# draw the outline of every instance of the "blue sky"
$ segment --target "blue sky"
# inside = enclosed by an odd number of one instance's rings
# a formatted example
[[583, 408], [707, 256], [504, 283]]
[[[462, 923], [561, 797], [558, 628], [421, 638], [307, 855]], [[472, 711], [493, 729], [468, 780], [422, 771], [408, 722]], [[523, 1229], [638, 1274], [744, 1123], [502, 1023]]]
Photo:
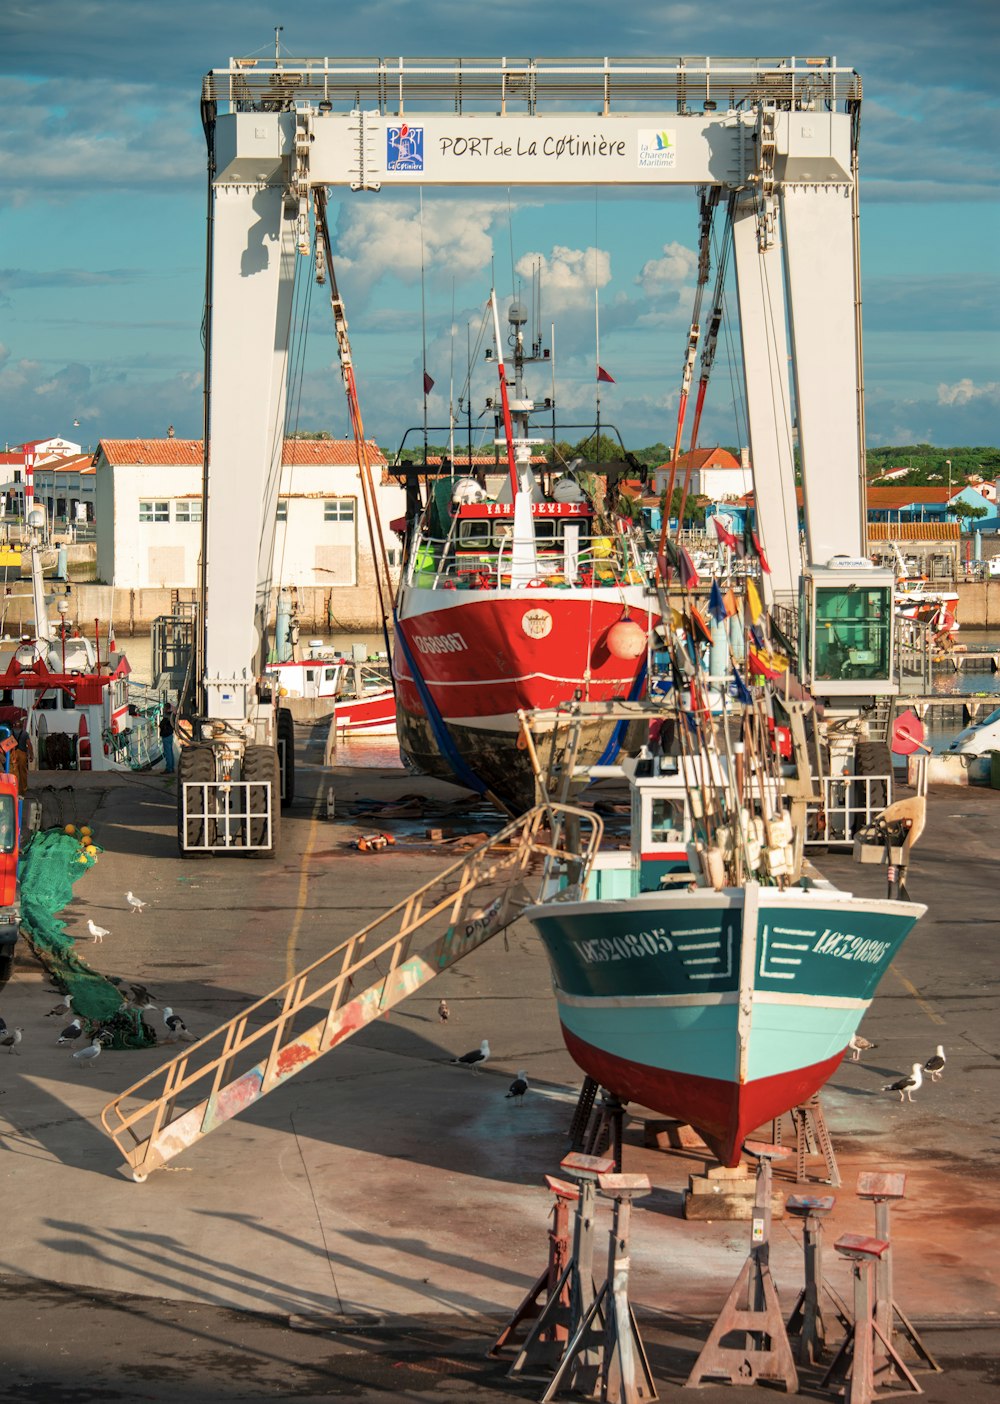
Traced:
[[[107, 3], [102, 0], [6, 0], [0, 20], [0, 439], [12, 444], [57, 433], [92, 445], [102, 437], [200, 435], [205, 151], [198, 109], [201, 76], [233, 55], [273, 54], [273, 25], [289, 54], [532, 56], [826, 54], [859, 70], [865, 84], [862, 129], [862, 246], [869, 444], [927, 441], [942, 445], [1000, 442], [1000, 295], [996, 71], [1000, 21], [994, 0], [960, 0], [950, 6], [897, 0], [700, 5], [638, 0], [616, 7], [590, 0], [540, 5], [511, 0], [495, 11], [456, 0], [263, 6], [250, 0]], [[426, 191], [424, 201], [425, 284], [432, 421], [446, 422], [454, 301], [457, 379], [464, 375], [466, 326], [479, 321], [494, 258], [501, 296], [511, 291], [511, 255], [522, 268], [537, 255], [545, 268], [543, 321], [556, 320], [559, 403], [566, 417], [585, 421], [594, 409], [593, 291], [596, 271], [602, 305], [601, 360], [618, 382], [602, 389], [602, 412], [634, 447], [672, 439], [680, 369], [691, 306], [697, 215], [694, 191], [682, 188], [659, 195], [585, 191]], [[366, 428], [389, 451], [421, 416], [420, 231], [416, 193], [344, 194], [333, 206], [335, 251], [351, 332]], [[327, 308], [315, 296], [298, 425], [346, 433], [347, 418]], [[721, 350], [700, 441], [731, 443], [742, 437]], [[494, 386], [478, 371], [474, 404]]]

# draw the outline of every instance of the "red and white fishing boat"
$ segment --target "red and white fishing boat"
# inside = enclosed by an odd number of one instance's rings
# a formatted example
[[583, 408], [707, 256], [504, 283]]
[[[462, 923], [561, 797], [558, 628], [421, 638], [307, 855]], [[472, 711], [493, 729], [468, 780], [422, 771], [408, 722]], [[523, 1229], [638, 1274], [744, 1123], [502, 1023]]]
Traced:
[[102, 655], [97, 628], [93, 639], [84, 637], [66, 621], [64, 602], [60, 602], [60, 622], [54, 627], [48, 617], [44, 598], [40, 547], [36, 544], [29, 547], [32, 565], [32, 589], [36, 629], [34, 638], [24, 634], [11, 653], [0, 654], [0, 722], [26, 724], [40, 769], [118, 770], [135, 768], [159, 758], [159, 743], [154, 720], [129, 705], [130, 666], [125, 656], [109, 649]]
[[[534, 779], [528, 755], [519, 746], [518, 710], [549, 709], [576, 697], [588, 701], [635, 698], [643, 691], [651, 629], [658, 617], [655, 595], [643, 564], [640, 539], [631, 522], [601, 520], [588, 493], [570, 470], [545, 472], [541, 482], [532, 467], [528, 421], [534, 403], [526, 397], [521, 367], [536, 357], [523, 354], [522, 329], [526, 314], [516, 303], [510, 310], [514, 356], [513, 396], [509, 399], [494, 297], [493, 306], [503, 421], [509, 476], [494, 499], [474, 477], [441, 478], [433, 485], [419, 526], [411, 532], [396, 605], [394, 667], [399, 741], [404, 756], [423, 772], [488, 789], [515, 810], [533, 803]], [[597, 718], [588, 730], [582, 764], [616, 755], [624, 728]]]
[[311, 640], [307, 659], [270, 663], [264, 672], [277, 686], [281, 696], [290, 700], [303, 699], [318, 703], [334, 716], [337, 733], [342, 736], [391, 736], [396, 734], [396, 705], [389, 665], [383, 658], [350, 658], [325, 646], [318, 640]]

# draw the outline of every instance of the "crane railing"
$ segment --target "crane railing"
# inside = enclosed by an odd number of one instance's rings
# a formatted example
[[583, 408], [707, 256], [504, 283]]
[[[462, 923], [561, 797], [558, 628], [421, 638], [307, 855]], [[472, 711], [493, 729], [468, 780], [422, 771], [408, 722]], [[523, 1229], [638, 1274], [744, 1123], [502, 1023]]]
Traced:
[[[598, 815], [566, 805], [535, 806], [462, 860], [448, 868], [274, 990], [114, 1098], [102, 1111], [101, 1122], [139, 1181], [326, 1054], [501, 931], [542, 894], [553, 863], [582, 864], [586, 872], [602, 839], [603, 825]], [[418, 934], [427, 936], [426, 944], [415, 950]]]

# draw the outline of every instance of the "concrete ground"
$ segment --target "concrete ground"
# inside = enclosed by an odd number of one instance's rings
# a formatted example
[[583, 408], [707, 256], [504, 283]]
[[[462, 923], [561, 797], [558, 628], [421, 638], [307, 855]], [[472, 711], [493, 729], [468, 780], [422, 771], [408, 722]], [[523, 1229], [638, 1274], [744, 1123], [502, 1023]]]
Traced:
[[[115, 1369], [151, 1351], [174, 1370], [190, 1348], [192, 1374], [182, 1398], [259, 1398], [293, 1360], [301, 1372], [286, 1397], [389, 1397], [527, 1398], [539, 1387], [509, 1386], [481, 1350], [544, 1266], [549, 1199], [541, 1177], [557, 1169], [580, 1077], [562, 1045], [543, 952], [522, 922], [139, 1186], [128, 1178], [97, 1117], [108, 1099], [173, 1054], [173, 1048], [106, 1054], [86, 1072], [55, 1041], [62, 1020], [45, 1016], [55, 1001], [27, 948], [0, 1002], [6, 1024], [25, 1028], [19, 1056], [0, 1055], [3, 1215], [0, 1268], [10, 1309], [37, 1329], [8, 1337], [2, 1352], [14, 1377], [51, 1382], [50, 1399], [95, 1397], [56, 1392], [62, 1376], [103, 1370], [105, 1397], [160, 1399], [157, 1368], [134, 1365], [133, 1390]], [[929, 1399], [978, 1399], [998, 1337], [997, 1101], [996, 854], [1000, 793], [952, 790], [931, 794], [929, 826], [911, 870], [911, 894], [930, 908], [883, 984], [863, 1028], [878, 1049], [840, 1068], [823, 1096], [844, 1179], [827, 1237], [873, 1230], [872, 1210], [853, 1195], [860, 1169], [905, 1169], [908, 1193], [892, 1217], [897, 1298], [953, 1367], [924, 1381]], [[456, 857], [422, 837], [431, 824], [482, 828], [485, 814], [366, 820], [352, 806], [416, 792], [445, 804], [463, 793], [400, 773], [335, 770], [336, 820], [326, 820], [321, 736], [300, 734], [300, 798], [286, 817], [279, 859], [182, 861], [175, 850], [173, 781], [160, 776], [32, 776], [48, 823], [90, 823], [105, 851], [64, 913], [75, 931], [91, 917], [112, 932], [102, 945], [80, 947], [95, 968], [144, 983], [200, 1036], [340, 941]], [[632, 1291], [661, 1380], [683, 1380], [747, 1253], [747, 1224], [683, 1221], [679, 1212], [688, 1174], [701, 1171], [703, 1156], [644, 1149], [639, 1121], [627, 1125], [626, 1170], [647, 1172], [655, 1188], [633, 1213]], [[791, 1304], [802, 1280], [798, 1227], [787, 1219], [774, 1226], [771, 1261], [782, 1300]], [[905, 1105], [879, 1089], [943, 1043], [948, 1057], [945, 1076]], [[822, 871], [858, 891], [880, 892], [885, 873], [819, 854]], [[354, 835], [374, 827], [396, 830], [396, 847], [367, 855], [352, 848]], [[448, 1062], [488, 1036], [494, 1056], [479, 1076]], [[527, 1069], [533, 1086], [522, 1107], [503, 1096], [518, 1068]], [[846, 1293], [844, 1265], [828, 1250], [827, 1275]], [[132, 916], [123, 897], [129, 887], [150, 905]], [[43, 1337], [58, 1340], [69, 1362], [40, 1350]], [[443, 996], [453, 1012], [446, 1025], [435, 1014]], [[598, 1262], [607, 1244], [601, 1215]]]

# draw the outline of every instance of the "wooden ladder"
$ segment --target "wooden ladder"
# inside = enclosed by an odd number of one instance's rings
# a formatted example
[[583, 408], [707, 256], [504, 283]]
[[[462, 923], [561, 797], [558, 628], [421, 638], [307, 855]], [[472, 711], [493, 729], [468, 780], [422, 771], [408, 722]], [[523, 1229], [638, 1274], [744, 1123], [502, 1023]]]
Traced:
[[[563, 805], [537, 806], [273, 991], [114, 1098], [101, 1112], [101, 1120], [138, 1182], [352, 1036], [509, 925], [539, 896], [554, 863], [582, 863], [585, 873], [600, 844], [604, 825], [597, 814]], [[308, 1024], [308, 1012], [321, 1016]]]

